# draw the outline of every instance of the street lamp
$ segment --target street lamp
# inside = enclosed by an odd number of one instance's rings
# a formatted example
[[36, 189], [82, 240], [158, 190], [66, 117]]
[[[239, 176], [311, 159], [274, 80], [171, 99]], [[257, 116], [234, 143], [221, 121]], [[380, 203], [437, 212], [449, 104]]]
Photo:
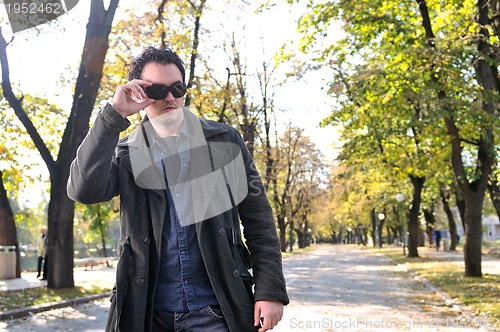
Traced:
[[[377, 221], [377, 235], [378, 247], [381, 248], [381, 229], [379, 229], [379, 224]], [[378, 221], [383, 221], [385, 218], [385, 214], [383, 213], [379, 213], [378, 216]]]
[[401, 204], [405, 199], [405, 195], [401, 193], [398, 193], [396, 196], [396, 200], [398, 201], [399, 205], [398, 209], [399, 213], [399, 217], [401, 224], [401, 231], [403, 246], [403, 252], [404, 258], [406, 255], [406, 237], [405, 233], [404, 220], [402, 220], [401, 215], [401, 208], [402, 204]]
[[383, 221], [385, 218], [385, 214], [381, 213], [377, 214], [376, 213], [375, 211], [375, 237], [377, 244], [378, 248], [381, 248], [381, 239], [379, 229], [379, 221]]

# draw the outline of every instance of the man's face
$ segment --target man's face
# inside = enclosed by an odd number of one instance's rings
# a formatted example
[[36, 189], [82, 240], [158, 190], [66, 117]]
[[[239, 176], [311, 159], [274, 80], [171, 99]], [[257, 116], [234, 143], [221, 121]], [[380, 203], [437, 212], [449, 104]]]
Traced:
[[[180, 127], [184, 117], [183, 112], [184, 96], [177, 98], [175, 98], [170, 91], [164, 99], [157, 100], [145, 109], [149, 119], [156, 119], [153, 121], [165, 126], [170, 127], [178, 125]], [[163, 84], [169, 86], [179, 82], [184, 82], [180, 71], [175, 64], [159, 64], [154, 62], [150, 62], [143, 68], [141, 79], [153, 83]]]

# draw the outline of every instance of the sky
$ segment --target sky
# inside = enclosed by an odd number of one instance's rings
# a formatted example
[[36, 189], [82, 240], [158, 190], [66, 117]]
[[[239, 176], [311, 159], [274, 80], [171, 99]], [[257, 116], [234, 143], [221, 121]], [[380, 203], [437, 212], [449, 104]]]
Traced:
[[[45, 24], [39, 27], [39, 33], [34, 29], [16, 33], [14, 42], [8, 48], [12, 82], [20, 87], [21, 91], [46, 95], [52, 101], [56, 102], [64, 108], [71, 109], [73, 87], [72, 83], [58, 83], [62, 77], [68, 77], [68, 71], [72, 71], [74, 77], [76, 77], [83, 45], [90, 6], [88, 0], [80, 0], [74, 9], [57, 19], [59, 24]], [[277, 121], [282, 128], [288, 123], [304, 128], [305, 132], [323, 153], [328, 162], [334, 159], [336, 151], [332, 148], [332, 144], [338, 147], [338, 131], [331, 127], [319, 128], [319, 122], [330, 114], [334, 102], [326, 97], [324, 90], [328, 78], [321, 72], [308, 73], [302, 80], [289, 79], [286, 84], [275, 90], [275, 108], [287, 112], [278, 112]], [[233, 25], [236, 32], [239, 26], [245, 26], [246, 42], [250, 50], [262, 49], [262, 44], [269, 58], [278, 49], [286, 39], [292, 39], [297, 41], [299, 37], [296, 32], [296, 20], [304, 8], [298, 6], [293, 8], [283, 3], [261, 14], [242, 14], [218, 24]], [[9, 27], [6, 23], [7, 17], [4, 6], [0, 4], [0, 16], [4, 35], [8, 35]], [[218, 23], [218, 17], [203, 16], [206, 25]], [[117, 15], [122, 15], [120, 9], [124, 8], [134, 0], [121, 0]], [[215, 6], [224, 2], [217, 0], [210, 0], [206, 3]], [[249, 59], [260, 63], [261, 58], [255, 56]]]

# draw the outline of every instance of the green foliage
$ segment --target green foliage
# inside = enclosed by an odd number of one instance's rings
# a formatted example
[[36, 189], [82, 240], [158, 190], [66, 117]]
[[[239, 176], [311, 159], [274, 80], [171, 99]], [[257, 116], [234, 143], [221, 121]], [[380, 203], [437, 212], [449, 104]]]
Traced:
[[36, 242], [37, 239], [40, 235], [40, 228], [47, 224], [47, 201], [43, 201], [36, 207], [28, 207], [20, 208], [16, 206], [15, 202], [10, 202], [13, 207], [13, 212], [14, 212], [18, 241], [21, 246], [24, 246], [23, 250], [35, 250]]
[[[40, 170], [41, 159], [39, 158], [32, 140], [19, 120], [4, 98], [0, 99], [0, 126], [2, 129], [0, 132], [0, 168], [2, 168], [5, 176], [5, 184], [6, 188], [11, 194], [11, 198], [18, 198], [20, 194], [25, 190], [33, 191], [31, 186], [40, 181], [44, 182], [49, 180], [38, 178]], [[47, 146], [53, 157], [56, 157], [63, 130], [67, 120], [63, 110], [51, 103], [42, 96], [38, 96], [24, 95], [22, 99], [23, 105], [27, 114], [32, 120], [35, 127]]]
[[[466, 175], [471, 182], [479, 176], [477, 162], [477, 143], [484, 134], [483, 129], [494, 123], [498, 129], [498, 119], [484, 112], [482, 102], [486, 96], [477, 81], [474, 65], [479, 55], [477, 49], [478, 27], [474, 18], [477, 10], [475, 1], [426, 1], [435, 37], [432, 41], [428, 40], [423, 25], [418, 2], [414, 1], [311, 1], [299, 23], [299, 31], [303, 34], [302, 51], [316, 51], [318, 64], [328, 64], [335, 73], [329, 84], [329, 92], [338, 102], [331, 115], [321, 124], [343, 126], [342, 139], [344, 143], [339, 159], [342, 165], [360, 174], [349, 176], [361, 188], [358, 192], [369, 197], [367, 201], [343, 198], [351, 209], [365, 212], [379, 202], [390, 200], [399, 191], [409, 191], [403, 180], [415, 176], [431, 179], [423, 199], [433, 200], [440, 187], [453, 182], [449, 138], [444, 121], [445, 109], [451, 109], [463, 143], [462, 157], [466, 165]], [[340, 23], [346, 34], [336, 43], [329, 42], [331, 35], [326, 32]], [[445, 102], [440, 96], [444, 90], [447, 96]], [[496, 43], [496, 37], [492, 37], [491, 43]], [[436, 47], [429, 47], [428, 43], [433, 43]], [[348, 196], [359, 196], [352, 192]]]
[[114, 199], [113, 201], [89, 205], [85, 205], [76, 203], [76, 221], [75, 225], [78, 236], [83, 242], [86, 245], [102, 249], [102, 244], [114, 240], [110, 236], [109, 229], [113, 220], [117, 219], [118, 215], [118, 208]]

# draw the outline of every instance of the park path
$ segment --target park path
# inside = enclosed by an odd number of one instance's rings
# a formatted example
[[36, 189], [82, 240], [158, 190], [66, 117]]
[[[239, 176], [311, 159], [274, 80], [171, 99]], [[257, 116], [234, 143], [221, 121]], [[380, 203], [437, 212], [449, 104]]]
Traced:
[[[429, 331], [496, 331], [489, 327], [489, 321], [479, 319], [456, 312], [446, 306], [443, 299], [385, 256], [369, 253], [355, 246], [321, 245], [307, 252], [288, 257], [283, 261], [284, 271], [291, 302], [285, 309], [283, 319], [273, 331], [283, 332], [306, 331]], [[0, 332], [47, 332], [64, 331], [95, 332], [104, 330], [109, 303], [106, 299], [70, 308], [58, 309], [38, 314], [22, 319], [0, 322]]]
[[443, 298], [430, 290], [420, 281], [414, 279], [403, 268], [384, 256], [367, 252], [355, 246], [317, 246], [313, 251], [289, 257], [284, 262], [284, 270], [291, 302], [285, 309], [283, 319], [274, 331], [460, 331], [493, 331], [490, 321], [469, 316], [454, 311], [447, 307]]

